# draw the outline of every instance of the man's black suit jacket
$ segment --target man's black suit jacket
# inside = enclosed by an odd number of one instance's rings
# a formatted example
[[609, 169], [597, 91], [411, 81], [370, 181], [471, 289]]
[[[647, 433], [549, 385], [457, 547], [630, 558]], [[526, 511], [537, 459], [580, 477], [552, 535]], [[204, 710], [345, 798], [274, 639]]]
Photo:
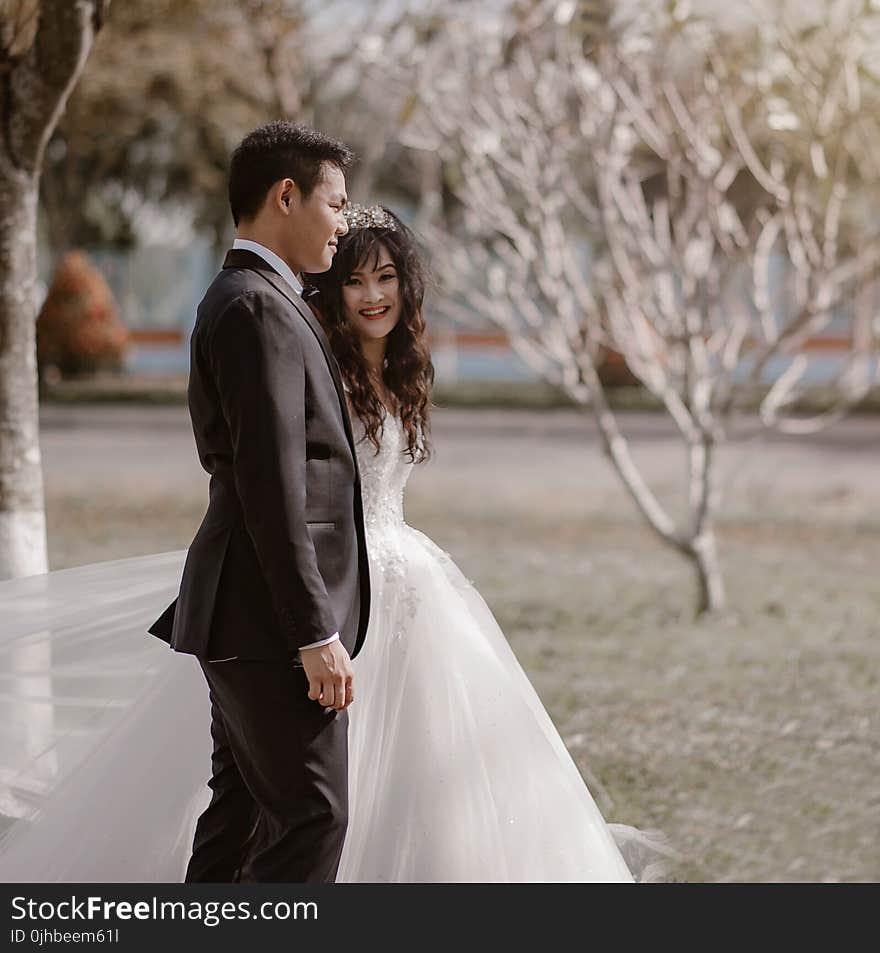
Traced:
[[211, 475], [209, 508], [187, 554], [178, 598], [148, 630], [176, 650], [205, 658], [288, 659], [302, 646], [338, 633], [352, 657], [359, 651], [367, 628], [370, 592], [359, 477], [341, 377], [324, 332], [301, 297], [259, 256], [247, 250], [232, 250], [202, 300], [192, 334], [188, 404], [201, 465]]

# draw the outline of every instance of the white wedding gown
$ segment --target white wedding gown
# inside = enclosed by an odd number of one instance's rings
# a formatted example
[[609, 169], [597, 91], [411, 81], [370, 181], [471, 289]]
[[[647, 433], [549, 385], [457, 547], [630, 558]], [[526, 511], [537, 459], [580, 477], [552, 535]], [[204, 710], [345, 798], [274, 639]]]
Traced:
[[[358, 444], [372, 585], [371, 618], [365, 646], [354, 662], [356, 698], [350, 709], [350, 822], [337, 880], [348, 882], [626, 882], [660, 879], [673, 852], [659, 833], [605, 823], [568, 752], [483, 599], [442, 550], [403, 520], [403, 489], [413, 466], [402, 452], [403, 432], [395, 417], [386, 418], [380, 453], [368, 442]], [[176, 882], [182, 880], [197, 817], [210, 798], [210, 717], [206, 684], [194, 658], [174, 653], [144, 631], [177, 591], [184, 553], [172, 553], [87, 566], [0, 584], [0, 882]]]

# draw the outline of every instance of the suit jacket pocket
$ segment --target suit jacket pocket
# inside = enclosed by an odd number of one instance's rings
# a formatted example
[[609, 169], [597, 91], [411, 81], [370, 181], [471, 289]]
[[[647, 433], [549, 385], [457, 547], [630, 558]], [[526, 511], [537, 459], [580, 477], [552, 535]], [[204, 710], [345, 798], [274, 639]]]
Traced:
[[328, 590], [332, 588], [339, 575], [341, 555], [336, 521], [307, 521], [307, 527], [314, 546], [318, 568]]

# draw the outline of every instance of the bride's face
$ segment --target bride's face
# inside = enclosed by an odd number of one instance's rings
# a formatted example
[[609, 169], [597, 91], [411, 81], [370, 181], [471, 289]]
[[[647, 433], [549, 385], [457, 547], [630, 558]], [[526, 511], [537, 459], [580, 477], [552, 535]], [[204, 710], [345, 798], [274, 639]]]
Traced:
[[370, 256], [370, 260], [361, 262], [344, 283], [342, 290], [346, 317], [360, 338], [372, 339], [383, 338], [391, 332], [400, 319], [401, 308], [397, 270], [389, 253], [384, 246], [380, 246], [378, 256]]

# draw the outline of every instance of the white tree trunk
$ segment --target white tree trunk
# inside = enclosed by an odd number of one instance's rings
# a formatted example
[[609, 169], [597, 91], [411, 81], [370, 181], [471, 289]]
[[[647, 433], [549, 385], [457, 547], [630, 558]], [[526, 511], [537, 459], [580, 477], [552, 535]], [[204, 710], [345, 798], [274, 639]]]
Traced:
[[37, 261], [36, 256], [36, 217], [40, 174], [45, 148], [84, 65], [110, 0], [41, 0], [40, 4], [6, 5], [0, 8], [0, 79], [3, 106], [0, 134], [0, 579], [37, 574], [48, 570], [43, 485], [40, 452], [35, 334]]
[[43, 484], [39, 443], [38, 399], [35, 336], [36, 298], [36, 227], [37, 181], [34, 175], [11, 166], [4, 157], [0, 162], [0, 579], [44, 573], [48, 568]]
[[714, 518], [719, 503], [715, 475], [716, 454], [714, 440], [702, 435], [696, 440], [689, 440], [689, 507], [691, 518], [691, 531], [688, 538], [687, 553], [694, 566], [698, 585], [697, 614], [720, 611], [725, 607], [725, 589], [717, 549]]
[[692, 558], [697, 576], [698, 590], [697, 613], [701, 614], [723, 610], [726, 599], [723, 578], [718, 557], [714, 529], [710, 527], [694, 540]]

